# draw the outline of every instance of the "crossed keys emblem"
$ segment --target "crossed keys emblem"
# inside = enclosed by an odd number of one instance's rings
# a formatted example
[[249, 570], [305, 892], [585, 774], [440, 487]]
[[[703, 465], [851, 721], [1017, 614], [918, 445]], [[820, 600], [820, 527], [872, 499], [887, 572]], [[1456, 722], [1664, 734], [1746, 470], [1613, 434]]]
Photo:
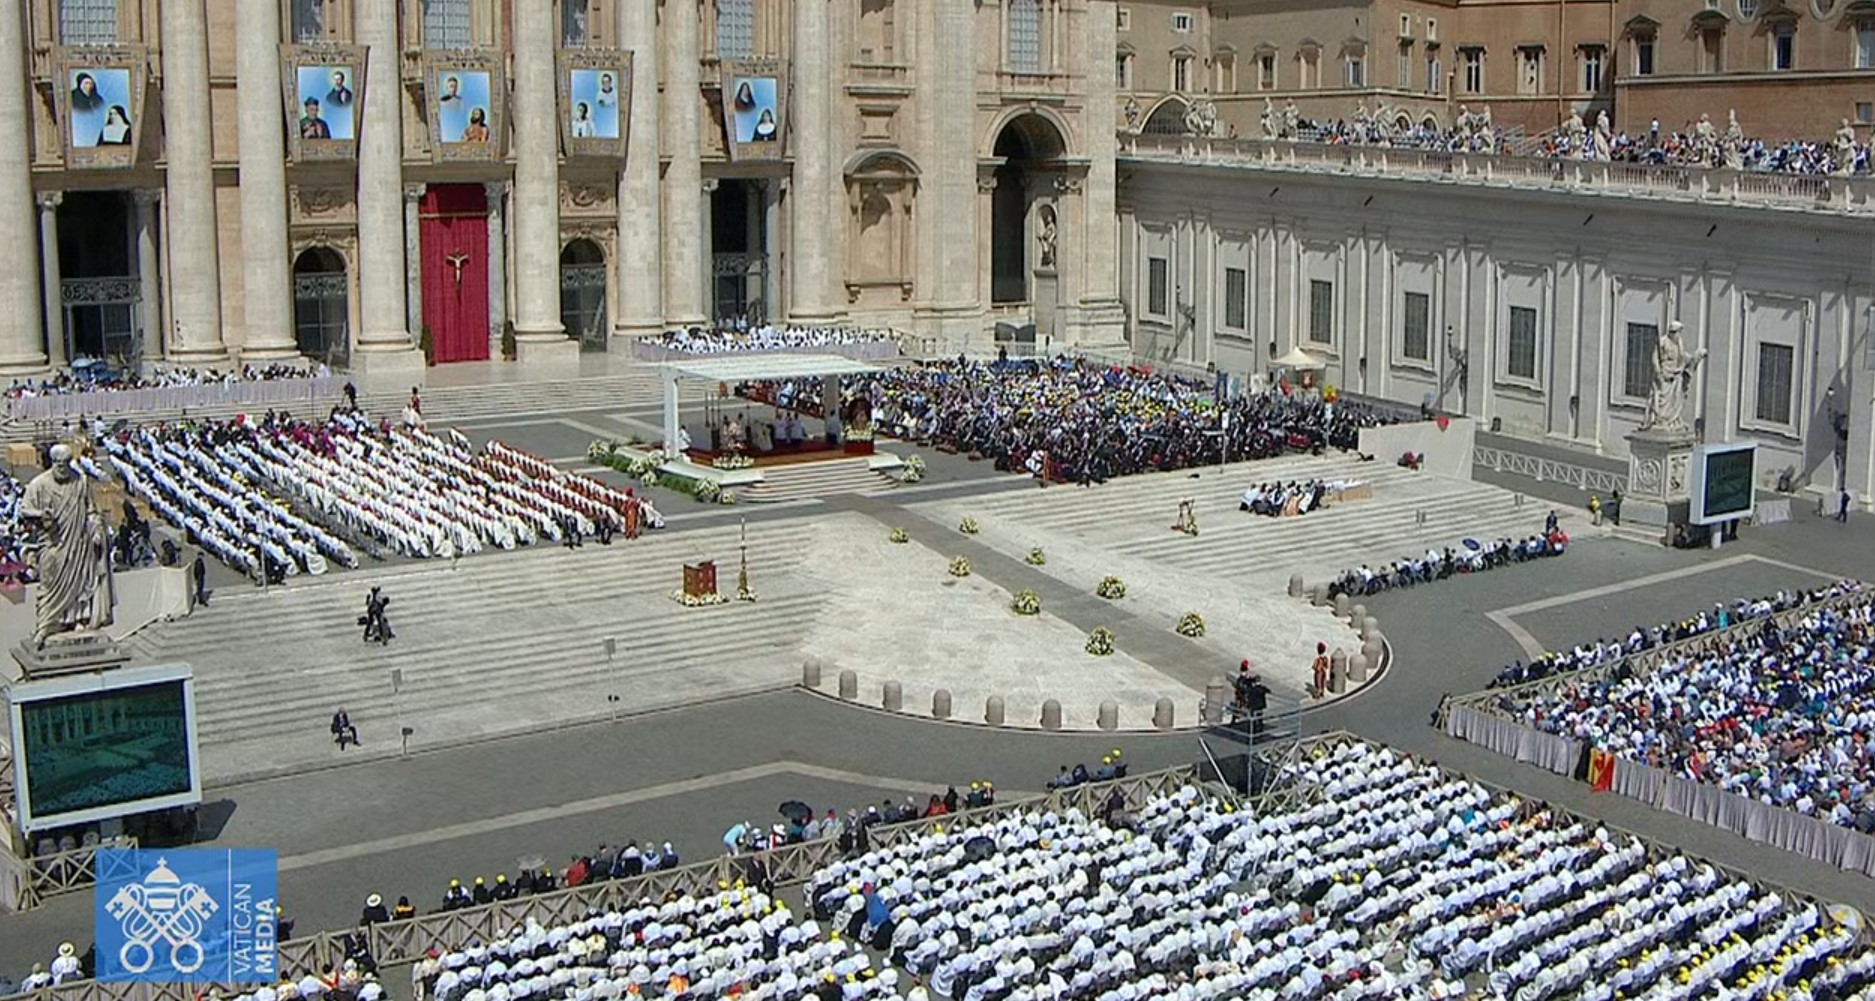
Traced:
[[220, 908], [207, 890], [197, 883], [183, 883], [161, 858], [156, 867], [141, 883], [132, 882], [120, 888], [105, 905], [109, 914], [118, 921], [127, 940], [119, 949], [118, 957], [125, 969], [136, 974], [146, 972], [156, 961], [155, 943], [168, 943], [170, 963], [178, 973], [192, 973], [203, 965], [206, 954], [198, 941], [207, 920]]

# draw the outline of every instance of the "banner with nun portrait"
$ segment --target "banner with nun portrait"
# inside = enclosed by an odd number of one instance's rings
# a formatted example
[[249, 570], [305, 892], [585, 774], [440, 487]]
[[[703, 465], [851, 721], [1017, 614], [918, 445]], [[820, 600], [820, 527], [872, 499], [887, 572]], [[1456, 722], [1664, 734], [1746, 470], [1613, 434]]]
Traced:
[[333, 45], [283, 45], [283, 78], [290, 156], [295, 161], [355, 160], [364, 112], [367, 49], [363, 46]]
[[787, 66], [782, 60], [726, 60], [721, 63], [723, 115], [727, 147], [731, 161], [781, 160], [784, 152]]
[[632, 82], [632, 53], [613, 49], [584, 48], [562, 50], [559, 55], [559, 83], [563, 146], [568, 157], [622, 159], [627, 155]]
[[142, 45], [62, 47], [56, 51], [57, 79], [53, 88], [66, 164], [72, 169], [118, 169], [131, 167], [137, 162], [146, 84], [146, 60]]

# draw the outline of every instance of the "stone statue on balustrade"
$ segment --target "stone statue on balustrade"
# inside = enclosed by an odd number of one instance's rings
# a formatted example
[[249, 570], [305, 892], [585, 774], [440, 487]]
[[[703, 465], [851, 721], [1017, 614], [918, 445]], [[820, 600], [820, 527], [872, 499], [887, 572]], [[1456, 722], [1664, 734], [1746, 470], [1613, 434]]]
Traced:
[[1577, 159], [1584, 159], [1588, 157], [1591, 151], [1587, 128], [1582, 121], [1580, 116], [1572, 114], [1567, 120], [1565, 127], [1565, 133], [1567, 137], [1569, 153]]
[[1710, 167], [1720, 165], [1721, 159], [1716, 129], [1710, 121], [1709, 115], [1702, 113], [1694, 131], [1694, 150], [1696, 162], [1700, 165]]
[[1704, 348], [1689, 353], [1682, 338], [1683, 323], [1675, 320], [1669, 323], [1666, 333], [1657, 340], [1654, 357], [1653, 382], [1640, 430], [1666, 435], [1683, 435], [1692, 433], [1686, 403], [1690, 392], [1693, 375], [1708, 353]]
[[112, 623], [115, 596], [110, 563], [110, 535], [104, 519], [93, 503], [93, 482], [74, 465], [73, 447], [62, 443], [51, 448], [51, 467], [33, 478], [26, 486], [18, 509], [26, 536], [27, 562], [36, 569], [36, 624], [31, 643], [34, 650], [43, 650], [49, 638], [64, 633], [101, 630]]
[[1193, 103], [1188, 113], [1188, 129], [1196, 136], [1207, 138], [1217, 138], [1218, 112], [1215, 104], [1207, 99], [1199, 99]]
[[1260, 114], [1260, 125], [1264, 140], [1273, 140], [1278, 138], [1278, 131], [1276, 113], [1271, 99], [1266, 96], [1265, 105]]
[[1722, 148], [1722, 158], [1725, 167], [1732, 170], [1739, 170], [1744, 168], [1744, 153], [1746, 141], [1734, 109], [1728, 109], [1728, 124], [1725, 131]]
[[1300, 115], [1295, 103], [1291, 100], [1286, 103], [1282, 113], [1282, 139], [1293, 141], [1299, 138], [1299, 131]]
[[1610, 119], [1605, 109], [1598, 114], [1592, 135], [1595, 159], [1606, 162], [1612, 158], [1612, 139]]
[[1125, 128], [1130, 134], [1138, 134], [1140, 130], [1139, 123], [1143, 112], [1143, 108], [1135, 97], [1129, 96], [1123, 109]]
[[1856, 148], [1856, 138], [1854, 129], [1849, 120], [1844, 117], [1836, 133], [1833, 143], [1834, 173], [1839, 176], [1848, 176], [1854, 172]]
[[1454, 131], [1461, 142], [1461, 149], [1469, 149], [1471, 140], [1476, 128], [1476, 117], [1471, 113], [1466, 105], [1460, 104], [1454, 120]]
[[1487, 104], [1482, 107], [1477, 119], [1475, 137], [1477, 141], [1475, 148], [1478, 152], [1496, 153], [1496, 138], [1490, 106]]

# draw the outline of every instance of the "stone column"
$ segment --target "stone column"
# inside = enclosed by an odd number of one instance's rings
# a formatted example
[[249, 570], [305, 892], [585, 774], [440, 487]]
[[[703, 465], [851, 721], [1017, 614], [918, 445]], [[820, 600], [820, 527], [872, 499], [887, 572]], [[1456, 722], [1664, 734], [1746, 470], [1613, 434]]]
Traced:
[[66, 328], [62, 291], [62, 274], [58, 243], [58, 209], [62, 202], [63, 193], [59, 191], [45, 191], [37, 195], [39, 215], [39, 251], [42, 262], [43, 300], [46, 357], [49, 367], [56, 370], [64, 368], [68, 363]]
[[560, 319], [558, 269], [560, 246], [559, 115], [555, 70], [556, 20], [552, 3], [524, 2], [513, 5], [514, 47], [514, 144], [515, 164], [512, 219], [515, 259], [525, 265], [516, 269], [514, 294], [517, 359], [524, 363], [577, 361], [578, 344], [568, 339]]
[[663, 292], [666, 326], [703, 325], [707, 319], [702, 296], [702, 248], [695, 222], [703, 217], [700, 159], [699, 0], [667, 0], [665, 11], [667, 20], [663, 51], [671, 57], [666, 70], [662, 126], [668, 139], [664, 145], [671, 158], [663, 186]]
[[399, 383], [422, 379], [425, 359], [415, 349], [413, 333], [421, 328], [411, 307], [421, 307], [409, 294], [411, 268], [420, 268], [420, 256], [407, 253], [408, 244], [416, 242], [415, 201], [406, 205], [402, 166], [405, 96], [399, 66], [398, 8], [401, 0], [356, 0], [355, 35], [357, 43], [369, 47], [363, 120], [359, 134], [357, 179], [358, 257], [361, 325], [351, 367], [371, 377], [379, 373]]
[[267, 42], [282, 38], [280, 5], [276, 3], [236, 4], [236, 33], [244, 42], [236, 47], [238, 85], [237, 94], [244, 322], [242, 358], [271, 359], [291, 357], [297, 353], [293, 319], [287, 224], [287, 194], [280, 56], [277, 46]]
[[973, 4], [924, 4], [930, 19], [919, 33], [918, 57], [921, 79], [920, 106], [926, 108], [922, 164], [925, 169], [919, 188], [917, 216], [922, 265], [917, 274], [925, 332], [938, 338], [946, 351], [961, 348], [981, 327], [988, 286], [979, 287], [979, 272], [988, 265], [988, 251], [979, 254], [979, 234], [987, 231], [987, 218], [979, 207], [976, 125], [976, 46], [956, 41], [975, 37], [976, 10]]
[[763, 183], [763, 249], [765, 257], [765, 268], [763, 292], [764, 319], [786, 317], [782, 283], [780, 279], [781, 243], [780, 201], [784, 179], [772, 178]]
[[[508, 318], [508, 277], [506, 263], [506, 252], [504, 200], [506, 193], [506, 182], [486, 182], [484, 186], [488, 208], [489, 294], [490, 359], [503, 359], [502, 334]], [[554, 270], [557, 276], [557, 255]]]
[[[26, 37], [23, 4], [0, 2], [0, 231], [20, 235], [31, 233], [36, 222], [31, 184], [30, 122], [28, 115], [29, 86], [24, 46]], [[46, 366], [40, 276], [28, 252], [14, 259], [9, 267], [0, 268], [0, 301], [7, 305], [0, 313], [0, 374], [11, 375], [38, 371]]]
[[1092, 0], [1085, 22], [1088, 29], [1076, 33], [1084, 45], [1076, 55], [1084, 67], [1088, 83], [1085, 158], [1089, 165], [1081, 198], [1081, 252], [1071, 264], [1082, 272], [1075, 284], [1081, 295], [1069, 329], [1071, 339], [1095, 343], [1119, 343], [1125, 340], [1125, 312], [1118, 293], [1118, 228], [1116, 224], [1117, 179], [1115, 166], [1118, 147], [1114, 118], [1118, 94], [1112, 64], [1117, 47], [1117, 14], [1113, 0]]
[[404, 294], [406, 317], [406, 329], [412, 336], [419, 336], [424, 324], [423, 315], [420, 203], [427, 191], [427, 185], [422, 182], [402, 185], [403, 222], [401, 232], [402, 260], [404, 271]]
[[140, 293], [138, 319], [143, 356], [147, 359], [164, 357], [166, 348], [162, 335], [161, 291], [159, 272], [159, 256], [157, 207], [162, 195], [161, 189], [139, 189], [131, 193], [136, 209], [136, 248]]
[[705, 315], [712, 320], [716, 317], [715, 309], [716, 281], [714, 273], [713, 208], [713, 196], [719, 186], [719, 179], [707, 178], [701, 182], [700, 213], [698, 220], [698, 240], [700, 248], [700, 271], [698, 280], [702, 283]]
[[833, 295], [832, 261], [839, 259], [842, 225], [831, 198], [835, 170], [830, 99], [831, 67], [827, 0], [796, 0], [794, 7], [794, 32], [793, 121], [790, 126], [790, 151], [794, 159], [793, 194], [794, 227], [792, 231], [790, 321], [805, 324], [823, 323], [834, 319], [844, 311]]
[[[222, 338], [216, 193], [213, 175], [207, 33], [204, 0], [167, 0], [160, 4], [164, 77], [162, 89], [165, 142], [168, 238], [171, 250], [172, 358], [211, 363], [227, 356]], [[277, 89], [266, 96], [278, 99]]]
[[[627, 158], [620, 178], [617, 202], [619, 243], [615, 264], [621, 296], [614, 330], [630, 338], [658, 335], [664, 328], [663, 272], [660, 254], [649, 252], [658, 246], [662, 231], [659, 156], [660, 149], [659, 50], [656, 34], [657, 0], [624, 0], [620, 10], [618, 46], [633, 51], [633, 82], [629, 106]], [[637, 234], [640, 239], [627, 249], [627, 234]]]

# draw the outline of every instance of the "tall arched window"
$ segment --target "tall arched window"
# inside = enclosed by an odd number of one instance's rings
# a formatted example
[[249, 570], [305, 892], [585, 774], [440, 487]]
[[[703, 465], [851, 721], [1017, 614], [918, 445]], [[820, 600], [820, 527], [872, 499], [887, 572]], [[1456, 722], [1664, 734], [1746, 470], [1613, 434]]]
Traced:
[[1007, 62], [1009, 71], [1020, 73], [1039, 73], [1042, 68], [1042, 47], [1041, 6], [1039, 0], [1010, 0], [1008, 10], [1007, 35]]
[[118, 42], [118, 0], [58, 0], [59, 42], [65, 45], [106, 45]]
[[590, 44], [591, 24], [591, 16], [588, 0], [561, 0], [562, 26], [562, 46], [568, 48], [582, 48]]
[[472, 0], [423, 0], [423, 40], [426, 48], [451, 50], [474, 48]]
[[719, 58], [749, 58], [755, 56], [755, 23], [754, 0], [717, 0], [716, 33], [716, 51]]

